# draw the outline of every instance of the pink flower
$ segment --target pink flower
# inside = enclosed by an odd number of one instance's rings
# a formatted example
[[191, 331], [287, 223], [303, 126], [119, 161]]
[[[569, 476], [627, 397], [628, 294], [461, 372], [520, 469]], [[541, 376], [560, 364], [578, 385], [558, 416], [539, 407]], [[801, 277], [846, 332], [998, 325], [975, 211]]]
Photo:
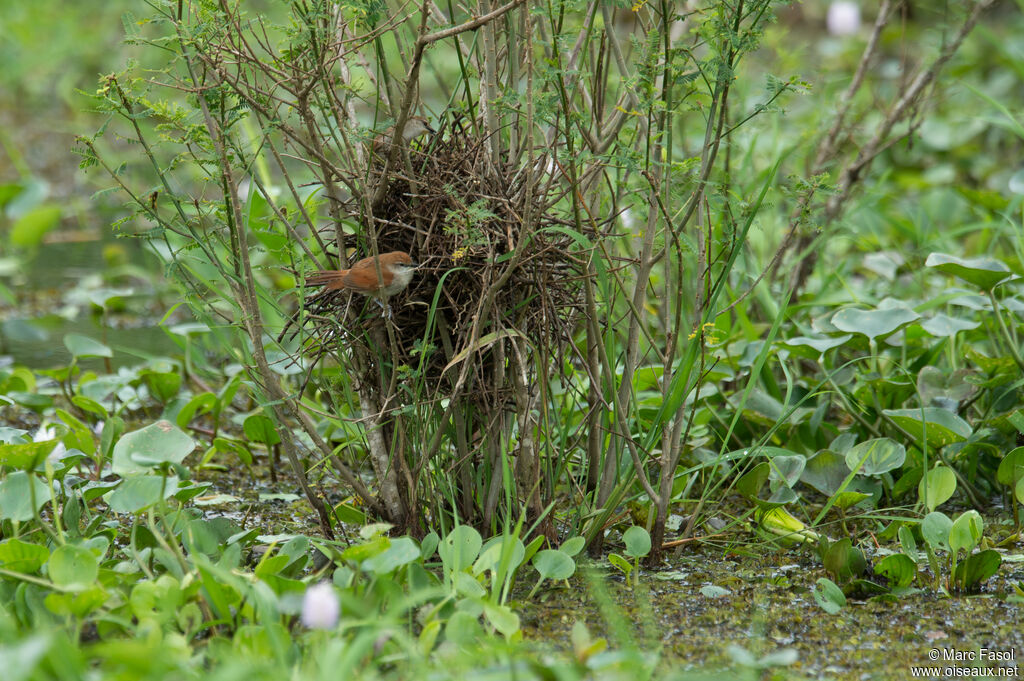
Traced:
[[321, 582], [307, 588], [303, 598], [301, 620], [304, 626], [311, 629], [333, 629], [338, 622], [340, 611], [340, 601], [332, 585], [326, 582]]

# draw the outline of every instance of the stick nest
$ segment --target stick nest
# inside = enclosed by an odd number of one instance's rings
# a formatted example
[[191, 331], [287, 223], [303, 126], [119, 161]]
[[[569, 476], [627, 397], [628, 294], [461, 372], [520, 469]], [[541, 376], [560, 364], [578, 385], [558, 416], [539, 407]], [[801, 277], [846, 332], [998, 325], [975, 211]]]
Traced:
[[[407, 290], [389, 300], [399, 354], [395, 363], [421, 369], [429, 384], [436, 386], [445, 372], [451, 385], [460, 371], [455, 358], [478, 362], [474, 391], [508, 382], [488, 380], [501, 369], [495, 361], [494, 341], [506, 335], [525, 337], [528, 351], [538, 350], [560, 357], [582, 309], [586, 254], [570, 233], [572, 222], [558, 217], [554, 207], [565, 194], [564, 183], [554, 181], [553, 174], [503, 159], [496, 169], [489, 163], [487, 146], [464, 118], [444, 122], [439, 131], [410, 150], [408, 166], [400, 156], [381, 204], [373, 211], [379, 252], [406, 251], [421, 265]], [[306, 296], [305, 304], [310, 337], [304, 352], [317, 359], [325, 353], [341, 351], [360, 334], [338, 333], [338, 320], [351, 329], [353, 323], [365, 328], [385, 323], [379, 306], [344, 291], [323, 291]], [[358, 234], [354, 260], [372, 254], [368, 237]], [[491, 293], [494, 302], [487, 306], [488, 293], [511, 265], [507, 279]], [[475, 349], [471, 347], [475, 316], [482, 314]], [[425, 358], [420, 359], [429, 320]], [[432, 322], [428, 318], [436, 295], [437, 301]], [[353, 200], [351, 217], [358, 220]], [[555, 176], [562, 173], [553, 162]], [[517, 246], [520, 254], [512, 263]]]

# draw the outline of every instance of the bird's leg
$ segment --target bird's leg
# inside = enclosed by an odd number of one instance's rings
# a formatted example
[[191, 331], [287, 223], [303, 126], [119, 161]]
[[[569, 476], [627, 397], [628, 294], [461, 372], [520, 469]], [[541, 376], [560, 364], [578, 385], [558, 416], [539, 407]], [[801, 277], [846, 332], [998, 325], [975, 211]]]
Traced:
[[382, 309], [382, 317], [391, 320], [392, 318], [392, 311], [389, 304], [384, 303], [381, 299], [375, 297], [374, 300]]

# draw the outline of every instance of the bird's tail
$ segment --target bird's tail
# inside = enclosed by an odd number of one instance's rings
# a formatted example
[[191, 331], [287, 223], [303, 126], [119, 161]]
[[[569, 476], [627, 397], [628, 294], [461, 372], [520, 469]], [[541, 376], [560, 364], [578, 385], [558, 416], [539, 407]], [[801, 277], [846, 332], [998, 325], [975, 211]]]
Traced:
[[305, 282], [306, 286], [326, 286], [329, 288], [340, 288], [343, 286], [342, 281], [343, 277], [347, 274], [348, 270], [325, 270], [312, 273], [306, 277]]

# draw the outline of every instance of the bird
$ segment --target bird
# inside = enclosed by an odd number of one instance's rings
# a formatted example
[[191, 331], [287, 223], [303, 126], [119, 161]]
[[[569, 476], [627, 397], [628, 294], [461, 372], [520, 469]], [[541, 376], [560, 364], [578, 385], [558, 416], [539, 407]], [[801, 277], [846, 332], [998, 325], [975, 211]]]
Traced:
[[382, 301], [403, 291], [409, 284], [418, 265], [407, 252], [394, 251], [379, 255], [380, 278], [378, 280], [377, 267], [373, 256], [360, 260], [347, 269], [318, 271], [306, 277], [306, 285], [311, 286], [324, 286], [326, 291], [335, 291], [344, 290], [356, 292], [373, 298], [383, 305]]
[[[409, 144], [416, 138], [424, 134], [429, 133], [433, 134], [435, 131], [429, 124], [425, 118], [418, 116], [409, 116], [404, 124], [402, 139], [405, 144]], [[387, 128], [384, 132], [378, 135], [372, 140], [371, 147], [371, 151], [375, 154], [383, 154], [388, 148], [391, 141], [395, 136], [395, 129], [393, 124]]]

